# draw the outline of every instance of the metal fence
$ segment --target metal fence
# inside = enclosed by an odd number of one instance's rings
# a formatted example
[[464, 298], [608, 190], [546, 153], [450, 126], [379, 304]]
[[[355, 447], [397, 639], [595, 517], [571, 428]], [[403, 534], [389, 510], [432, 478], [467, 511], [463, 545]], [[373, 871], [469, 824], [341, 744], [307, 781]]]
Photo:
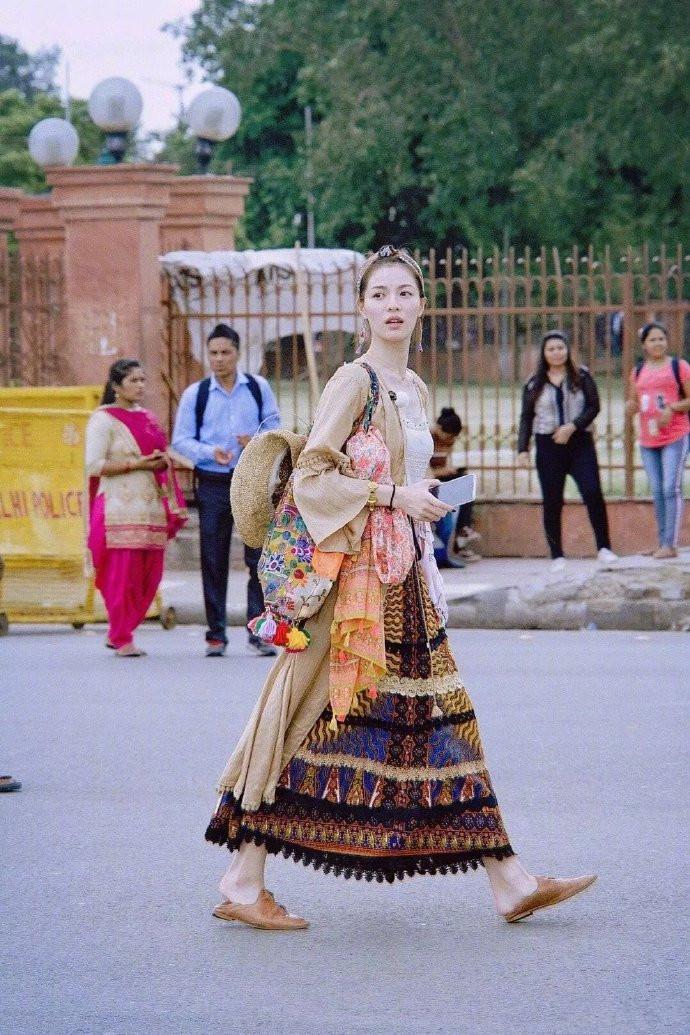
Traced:
[[62, 383], [62, 360], [64, 336], [63, 272], [61, 260], [52, 257], [22, 258], [15, 252], [0, 252], [0, 386], [22, 386], [58, 385]]
[[[577, 361], [586, 364], [597, 379], [602, 405], [595, 432], [606, 493], [629, 497], [648, 492], [634, 444], [634, 425], [624, 414], [625, 389], [638, 352], [638, 328], [651, 317], [668, 324], [671, 352], [687, 355], [690, 349], [690, 256], [679, 246], [672, 251], [647, 247], [619, 252], [546, 249], [472, 254], [462, 248], [416, 256], [425, 269], [428, 304], [422, 352], [411, 355], [411, 363], [430, 385], [432, 417], [444, 406], [453, 405], [465, 424], [454, 459], [477, 474], [483, 498], [530, 496], [538, 492], [534, 471], [517, 467], [515, 451], [522, 385], [535, 366], [543, 333], [558, 326], [569, 334]], [[295, 281], [287, 278], [275, 303], [260, 313], [267, 325], [282, 321], [292, 330], [264, 341], [263, 371], [273, 385], [286, 424], [298, 430], [308, 427], [312, 416], [307, 383], [307, 370], [300, 328], [300, 302]], [[167, 316], [165, 378], [170, 397], [170, 420], [182, 389], [203, 372], [190, 347], [192, 329], [196, 340], [218, 320], [227, 320], [242, 334], [243, 324], [257, 317], [246, 306], [247, 293], [237, 288], [223, 308], [217, 305], [219, 293], [211, 278], [203, 288], [204, 305], [191, 316], [182, 294], [173, 302], [169, 283], [163, 286]], [[321, 385], [338, 366], [354, 357], [354, 335], [342, 328], [315, 336]], [[335, 315], [352, 328], [353, 308], [322, 313], [310, 304], [325, 294], [312, 275], [306, 279], [309, 314], [317, 323]], [[344, 284], [354, 272], [340, 274]]]

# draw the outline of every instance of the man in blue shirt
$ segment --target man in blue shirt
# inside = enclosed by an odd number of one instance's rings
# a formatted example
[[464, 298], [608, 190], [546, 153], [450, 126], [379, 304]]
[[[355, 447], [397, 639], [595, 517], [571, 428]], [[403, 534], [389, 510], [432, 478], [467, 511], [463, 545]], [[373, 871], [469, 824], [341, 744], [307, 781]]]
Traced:
[[[226, 648], [226, 605], [230, 548], [233, 523], [230, 502], [230, 481], [242, 449], [256, 431], [274, 429], [280, 427], [280, 416], [272, 390], [264, 378], [247, 375], [238, 368], [240, 338], [235, 330], [221, 322], [209, 335], [207, 346], [211, 377], [187, 387], [180, 399], [172, 440], [173, 449], [194, 463], [196, 495], [199, 515], [202, 582], [208, 627], [206, 656], [223, 656]], [[247, 596], [247, 622], [264, 610], [263, 593], [256, 573], [261, 551], [244, 546], [244, 554], [249, 573]], [[249, 644], [260, 654], [276, 654], [275, 648], [250, 635]]]

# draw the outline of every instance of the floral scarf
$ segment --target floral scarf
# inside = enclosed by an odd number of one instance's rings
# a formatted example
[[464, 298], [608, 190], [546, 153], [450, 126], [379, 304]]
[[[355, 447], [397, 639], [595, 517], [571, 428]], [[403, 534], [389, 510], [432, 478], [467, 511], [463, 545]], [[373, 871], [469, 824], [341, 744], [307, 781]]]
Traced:
[[[329, 687], [334, 724], [345, 719], [357, 692], [366, 689], [373, 698], [376, 694], [376, 685], [386, 671], [386, 660], [383, 616], [384, 584], [402, 584], [416, 558], [410, 522], [399, 508], [374, 507], [368, 519], [362, 538], [361, 551], [356, 555], [339, 555], [340, 567], [337, 598], [331, 632]], [[351, 459], [354, 476], [392, 487], [390, 452], [379, 430], [371, 427], [366, 431], [361, 428], [347, 442], [345, 451]], [[315, 554], [315, 567], [319, 561]]]

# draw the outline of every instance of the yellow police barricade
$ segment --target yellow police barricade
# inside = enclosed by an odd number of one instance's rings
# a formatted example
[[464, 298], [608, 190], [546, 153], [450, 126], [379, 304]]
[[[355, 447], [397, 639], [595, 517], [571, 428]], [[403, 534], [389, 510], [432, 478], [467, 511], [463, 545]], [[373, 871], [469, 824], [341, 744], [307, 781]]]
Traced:
[[[4, 406], [10, 389], [5, 389], [0, 400], [0, 556], [4, 561], [0, 600], [0, 634], [7, 632], [8, 623], [70, 623], [77, 629], [86, 623], [106, 620], [102, 600], [87, 572], [85, 542], [88, 504], [84, 465], [84, 435], [91, 408], [37, 408]], [[173, 627], [176, 620], [174, 608], [164, 609], [158, 594], [147, 617], [159, 617], [165, 629]], [[43, 389], [47, 396], [56, 390]]]

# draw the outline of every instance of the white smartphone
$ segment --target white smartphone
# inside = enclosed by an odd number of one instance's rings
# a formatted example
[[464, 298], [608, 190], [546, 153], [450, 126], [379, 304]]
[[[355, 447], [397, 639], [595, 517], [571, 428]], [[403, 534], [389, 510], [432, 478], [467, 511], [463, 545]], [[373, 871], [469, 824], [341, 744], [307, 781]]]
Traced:
[[442, 502], [450, 505], [456, 510], [462, 505], [474, 501], [476, 497], [476, 476], [472, 474], [467, 474], [451, 480], [442, 482], [437, 486], [431, 489], [431, 493]]

